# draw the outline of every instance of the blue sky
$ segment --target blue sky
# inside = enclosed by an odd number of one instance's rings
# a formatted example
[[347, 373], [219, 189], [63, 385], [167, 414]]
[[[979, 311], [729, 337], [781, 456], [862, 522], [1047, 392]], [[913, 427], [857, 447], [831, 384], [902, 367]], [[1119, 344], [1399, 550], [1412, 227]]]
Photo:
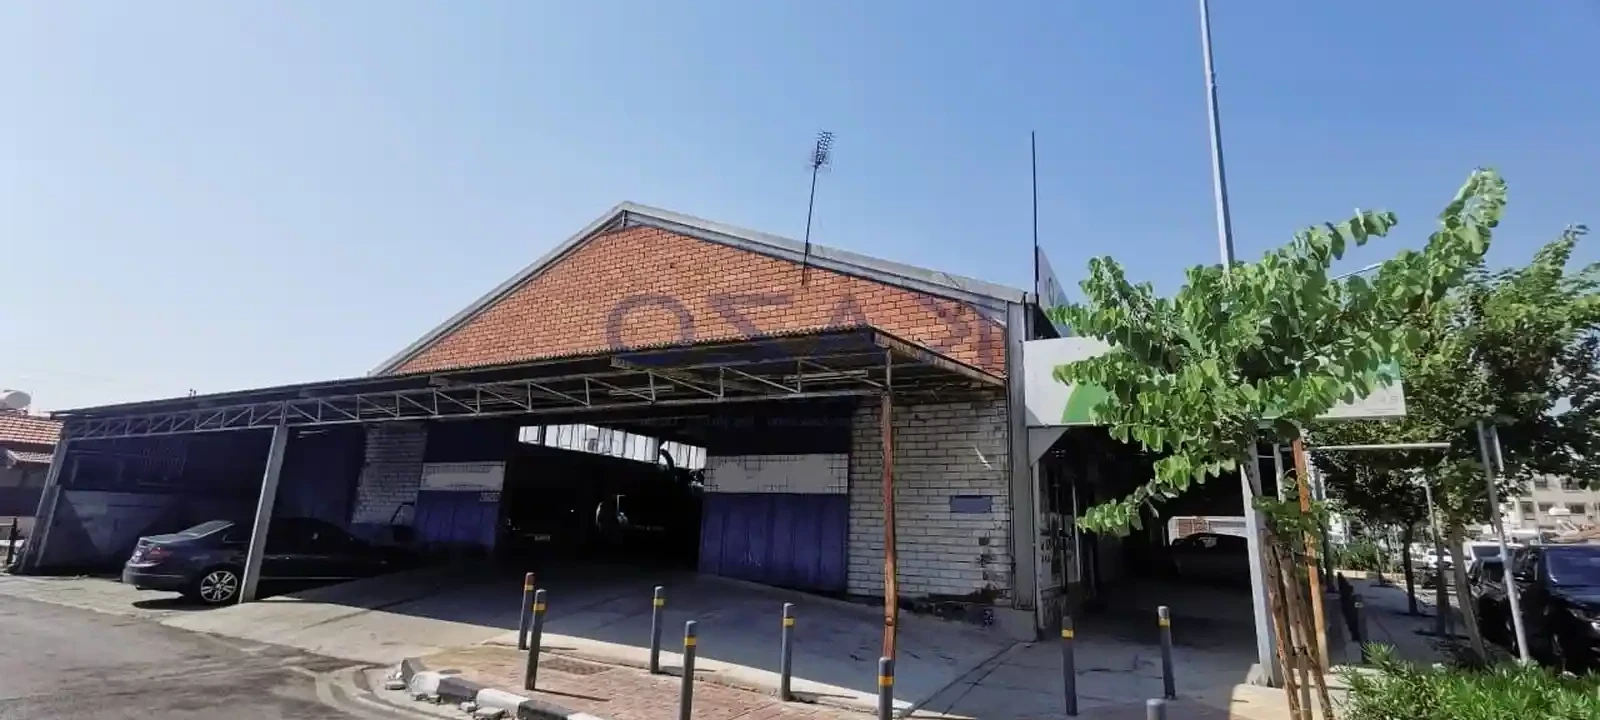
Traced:
[[[804, 228], [807, 144], [819, 128], [837, 133], [836, 162], [819, 189], [814, 239], [827, 244], [1018, 286], [1031, 284], [1028, 131], [1039, 131], [1041, 241], [1065, 282], [1075, 285], [1089, 256], [1114, 253], [1136, 276], [1173, 290], [1185, 265], [1216, 261], [1197, 11], [1189, 0], [1008, 3], [846, 2], [393, 2], [6, 3], [0, 10], [0, 265], [0, 385], [33, 390], [40, 410], [361, 374], [625, 198], [795, 238]], [[1512, 202], [1493, 259], [1516, 262], [1570, 221], [1600, 224], [1600, 86], [1593, 81], [1600, 2], [1575, 0], [1533, 3], [1214, 0], [1213, 23], [1239, 255], [1249, 259], [1308, 223], [1341, 217], [1358, 205], [1399, 211], [1403, 243], [1415, 244], [1472, 166], [1495, 165], [1511, 182]], [[1352, 269], [1383, 256], [1371, 250], [1348, 261]]]

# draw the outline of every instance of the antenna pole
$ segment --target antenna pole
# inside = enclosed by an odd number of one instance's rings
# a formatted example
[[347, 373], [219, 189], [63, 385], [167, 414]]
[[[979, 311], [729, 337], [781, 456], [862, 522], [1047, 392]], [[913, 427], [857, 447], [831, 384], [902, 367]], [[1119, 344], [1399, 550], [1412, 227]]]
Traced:
[[831, 147], [834, 135], [830, 132], [825, 130], [819, 132], [809, 160], [812, 172], [805, 231], [801, 281], [803, 287], [807, 282], [811, 244], [810, 238], [818, 174], [821, 168], [828, 166], [831, 160]]
[[[1032, 234], [1034, 281], [1034, 288], [1037, 293], [1040, 278], [1038, 234], [1038, 188], [1036, 142], [1036, 132], [1030, 130], [1030, 151], [1032, 194]], [[1037, 302], [1044, 298], [1036, 298]]]
[[811, 230], [818, 173], [820, 165], [814, 163], [812, 168], [810, 189], [804, 236], [804, 250], [802, 264], [802, 274], [801, 281], [802, 287], [806, 284], [809, 266], [809, 254], [811, 246], [810, 234]]

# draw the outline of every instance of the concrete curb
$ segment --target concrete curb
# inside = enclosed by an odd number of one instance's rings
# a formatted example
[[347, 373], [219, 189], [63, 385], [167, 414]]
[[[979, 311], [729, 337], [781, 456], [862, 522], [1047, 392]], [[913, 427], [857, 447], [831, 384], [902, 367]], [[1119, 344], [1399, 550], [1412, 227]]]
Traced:
[[547, 702], [482, 685], [450, 672], [430, 671], [419, 658], [407, 658], [401, 662], [399, 669], [400, 678], [406, 682], [407, 690], [414, 694], [436, 695], [443, 700], [454, 702], [473, 702], [480, 708], [501, 709], [513, 718], [539, 720], [605, 720], [595, 716], [570, 710]]

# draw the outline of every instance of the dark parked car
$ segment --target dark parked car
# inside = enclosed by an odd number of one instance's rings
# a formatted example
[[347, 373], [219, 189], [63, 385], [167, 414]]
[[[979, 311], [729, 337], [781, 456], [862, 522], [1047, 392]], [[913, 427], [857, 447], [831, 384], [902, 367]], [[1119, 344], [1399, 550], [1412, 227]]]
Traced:
[[1209, 582], [1233, 584], [1249, 583], [1249, 557], [1247, 541], [1244, 537], [1215, 533], [1203, 532], [1186, 536], [1172, 543], [1169, 547], [1170, 559], [1179, 578]]
[[[1532, 655], [1543, 662], [1574, 672], [1600, 668], [1600, 545], [1543, 545], [1524, 548], [1514, 556], [1511, 577], [1517, 585], [1522, 613]], [[1505, 593], [1504, 574], [1487, 563], [1479, 582], [1481, 589], [1477, 609], [1486, 635], [1514, 645], [1508, 600]]]
[[[122, 573], [122, 581], [139, 589], [175, 591], [207, 604], [220, 605], [237, 601], [251, 532], [248, 525], [215, 519], [176, 533], [140, 538]], [[353, 536], [337, 526], [320, 520], [301, 518], [284, 518], [271, 521], [261, 571], [261, 584], [334, 582], [375, 575], [404, 566], [410, 558], [398, 549], [375, 546]]]

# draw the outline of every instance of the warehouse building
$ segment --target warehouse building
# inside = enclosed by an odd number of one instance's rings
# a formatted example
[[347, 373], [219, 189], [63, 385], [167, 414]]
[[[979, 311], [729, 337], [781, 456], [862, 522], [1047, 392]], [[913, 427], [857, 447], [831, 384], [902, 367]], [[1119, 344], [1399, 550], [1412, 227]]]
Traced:
[[321, 518], [382, 541], [523, 562], [617, 560], [664, 564], [817, 593], [866, 598], [885, 595], [886, 518], [893, 514], [900, 602], [1029, 638], [1055, 621], [1040, 588], [1062, 583], [1061, 543], [1040, 532], [1036, 464], [1050, 443], [1030, 449], [1022, 370], [1024, 342], [1057, 336], [1032, 292], [814, 246], [635, 204], [622, 204], [360, 378], [71, 410], [56, 415], [64, 424], [23, 568], [37, 573], [119, 564], [138, 537], [212, 519]]

